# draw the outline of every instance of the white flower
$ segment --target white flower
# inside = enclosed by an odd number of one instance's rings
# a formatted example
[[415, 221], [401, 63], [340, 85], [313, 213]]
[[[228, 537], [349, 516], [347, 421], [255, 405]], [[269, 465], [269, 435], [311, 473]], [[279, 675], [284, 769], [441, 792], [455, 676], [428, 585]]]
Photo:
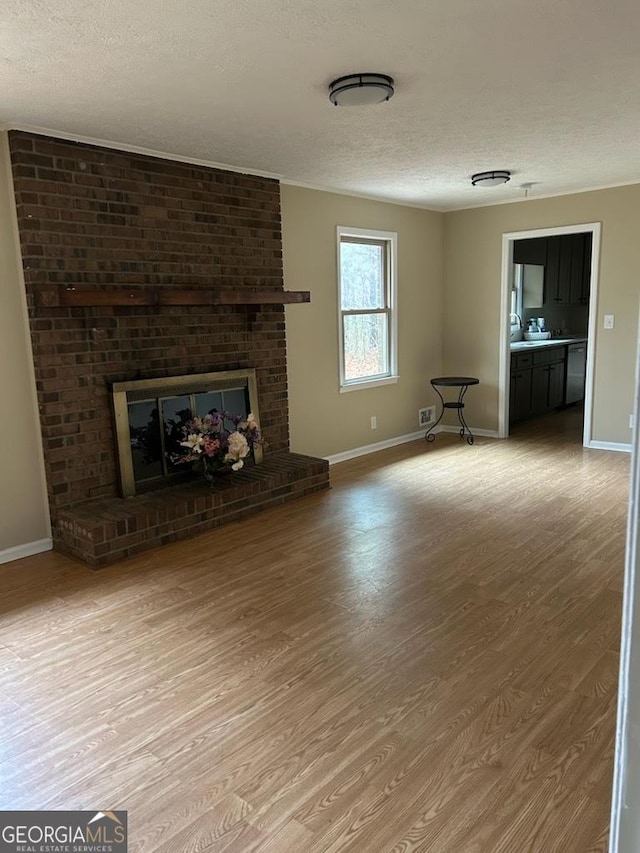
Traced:
[[240, 460], [231, 465], [231, 467], [233, 471], [237, 471], [241, 469], [244, 465], [244, 463], [241, 458]]
[[245, 436], [237, 431], [229, 435], [228, 442], [228, 450], [224, 461], [233, 461], [237, 462], [247, 456], [249, 452], [249, 447]]
[[255, 431], [259, 428], [257, 422], [253, 413], [249, 413], [246, 419], [239, 422], [237, 428], [244, 431]]
[[196, 453], [201, 453], [204, 442], [203, 437], [195, 433], [193, 433], [188, 435], [187, 440], [180, 442], [180, 445], [183, 446]]

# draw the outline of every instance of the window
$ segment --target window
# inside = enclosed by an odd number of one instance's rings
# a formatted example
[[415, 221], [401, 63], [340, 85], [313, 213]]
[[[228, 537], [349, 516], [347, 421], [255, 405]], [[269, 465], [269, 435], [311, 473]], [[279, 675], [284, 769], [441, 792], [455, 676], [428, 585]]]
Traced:
[[544, 303], [544, 278], [545, 268], [541, 265], [514, 263], [513, 285], [511, 293], [510, 313], [523, 317], [523, 311], [532, 308], [541, 308]]
[[511, 292], [510, 311], [510, 315], [518, 315], [521, 319], [522, 315], [522, 264], [514, 264], [514, 271], [512, 288]]
[[396, 284], [397, 233], [361, 230], [338, 227], [338, 266], [340, 325], [340, 384], [343, 391], [397, 381]]

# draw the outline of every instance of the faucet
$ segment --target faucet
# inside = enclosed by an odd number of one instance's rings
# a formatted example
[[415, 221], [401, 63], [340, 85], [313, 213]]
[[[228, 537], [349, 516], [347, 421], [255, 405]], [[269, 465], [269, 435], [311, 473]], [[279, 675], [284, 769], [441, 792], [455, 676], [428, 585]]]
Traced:
[[522, 340], [523, 336], [523, 325], [521, 317], [517, 314], [513, 313], [510, 316], [510, 323], [509, 330], [510, 336], [509, 338], [510, 342], [517, 342]]

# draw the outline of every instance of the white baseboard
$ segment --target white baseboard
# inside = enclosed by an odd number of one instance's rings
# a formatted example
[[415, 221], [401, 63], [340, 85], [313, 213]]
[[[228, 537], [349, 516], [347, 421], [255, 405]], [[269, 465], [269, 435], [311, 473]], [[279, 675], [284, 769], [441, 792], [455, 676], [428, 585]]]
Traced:
[[615, 451], [631, 453], [632, 449], [632, 443], [620, 443], [591, 440], [587, 446], [588, 448], [593, 449]]
[[[471, 427], [470, 430], [473, 436], [489, 437], [496, 438], [500, 438], [498, 431]], [[446, 433], [453, 433], [458, 434], [461, 428], [460, 426], [452, 425], [442, 425], [436, 430]]]
[[43, 539], [6, 549], [0, 551], [0, 564], [17, 560], [47, 551], [52, 550], [52, 538]]
[[[325, 457], [331, 465], [389, 448], [420, 439], [424, 439], [426, 433], [430, 425], [426, 425], [424, 429], [417, 432], [400, 436], [390, 439], [339, 453]], [[477, 429], [472, 428], [471, 431], [474, 436], [498, 437], [498, 432], [489, 430]], [[459, 433], [459, 427], [440, 425], [434, 430], [435, 434], [442, 432], [449, 433]]]
[[417, 432], [396, 437], [372, 444], [360, 447], [325, 457], [331, 465], [399, 445], [424, 438], [426, 429]]

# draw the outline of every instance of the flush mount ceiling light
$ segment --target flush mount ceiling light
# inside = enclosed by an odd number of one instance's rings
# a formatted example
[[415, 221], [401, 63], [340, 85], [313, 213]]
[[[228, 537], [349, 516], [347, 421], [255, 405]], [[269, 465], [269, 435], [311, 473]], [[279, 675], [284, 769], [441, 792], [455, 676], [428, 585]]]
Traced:
[[329, 98], [334, 105], [347, 106], [374, 105], [390, 99], [394, 93], [394, 81], [390, 76], [374, 73], [359, 73], [341, 77], [333, 81], [329, 86]]
[[504, 170], [497, 170], [493, 171], [490, 171], [473, 174], [471, 180], [473, 186], [481, 185], [482, 186], [495, 186], [509, 182], [511, 177], [511, 172]]

